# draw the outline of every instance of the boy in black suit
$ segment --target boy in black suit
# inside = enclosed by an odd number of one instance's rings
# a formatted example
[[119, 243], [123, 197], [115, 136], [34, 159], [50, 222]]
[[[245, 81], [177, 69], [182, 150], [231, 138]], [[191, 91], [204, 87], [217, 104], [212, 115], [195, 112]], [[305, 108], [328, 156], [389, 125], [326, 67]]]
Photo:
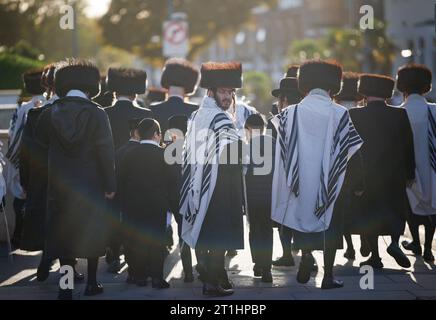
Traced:
[[124, 223], [128, 230], [128, 234], [125, 245], [129, 258], [129, 267], [136, 282], [140, 286], [146, 286], [148, 274], [152, 276], [152, 287], [161, 289], [170, 287], [164, 279], [163, 274], [165, 240], [166, 214], [169, 209], [169, 168], [165, 161], [164, 149], [159, 146], [161, 139], [161, 132], [159, 123], [153, 119], [148, 118], [141, 121], [137, 128], [137, 132], [140, 139], [140, 145], [126, 153], [120, 163], [120, 185], [123, 186], [122, 194], [129, 196], [122, 197], [122, 203]]
[[246, 175], [247, 197], [250, 226], [249, 238], [252, 257], [254, 264], [254, 276], [262, 276], [262, 282], [269, 283], [273, 281], [271, 271], [273, 243], [273, 233], [271, 215], [271, 202], [273, 154], [273, 137], [265, 135], [265, 123], [262, 117], [258, 114], [254, 114], [247, 119], [245, 126], [249, 143], [249, 151], [250, 159], [248, 169]]

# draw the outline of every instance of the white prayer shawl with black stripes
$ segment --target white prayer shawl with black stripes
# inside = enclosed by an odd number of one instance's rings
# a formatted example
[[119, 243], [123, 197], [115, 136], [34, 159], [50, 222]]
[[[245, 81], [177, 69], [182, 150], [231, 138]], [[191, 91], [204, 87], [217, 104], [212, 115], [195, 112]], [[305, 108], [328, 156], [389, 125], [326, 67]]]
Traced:
[[213, 98], [205, 97], [198, 111], [194, 112], [188, 124], [188, 129], [184, 145], [182, 171], [182, 184], [180, 198], [180, 212], [184, 217], [182, 231], [182, 238], [191, 248], [195, 248], [217, 181], [219, 157], [227, 145], [231, 143], [236, 142], [240, 139], [233, 123], [229, 118], [227, 114], [220, 109]]
[[348, 161], [361, 146], [363, 142], [355, 129], [348, 112], [345, 108], [333, 102], [327, 93], [319, 89], [314, 89], [297, 105], [290, 106], [274, 118], [273, 122], [278, 132], [272, 194], [272, 220], [298, 231], [308, 233], [322, 232], [328, 229], [332, 218], [334, 206], [343, 185]]
[[20, 183], [19, 170], [19, 154], [22, 136], [27, 119], [27, 116], [30, 109], [41, 106], [44, 96], [34, 96], [31, 100], [21, 105], [17, 110], [13, 117], [9, 131], [9, 143], [8, 150], [5, 156], [7, 160], [6, 177], [6, 183], [13, 196], [20, 199], [24, 199], [25, 195]]
[[236, 103], [236, 119], [234, 119], [235, 126], [238, 131], [239, 131], [241, 136], [242, 136], [242, 132], [246, 132], [244, 131], [245, 125], [245, 123], [249, 116], [254, 115], [252, 114], [256, 114], [259, 112], [253, 107], [249, 106], [246, 102], [242, 100], [238, 100]]
[[426, 99], [422, 96], [413, 93], [402, 106], [406, 109], [414, 135], [414, 144], [416, 169], [415, 173], [416, 181], [412, 187], [407, 189], [408, 196], [412, 211], [415, 215], [425, 216], [436, 215], [436, 105], [427, 103]]

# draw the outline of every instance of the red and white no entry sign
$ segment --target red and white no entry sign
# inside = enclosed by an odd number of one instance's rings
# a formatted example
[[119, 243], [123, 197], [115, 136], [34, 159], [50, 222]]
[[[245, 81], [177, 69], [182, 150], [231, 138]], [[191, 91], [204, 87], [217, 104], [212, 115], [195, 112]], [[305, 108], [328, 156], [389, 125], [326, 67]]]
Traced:
[[165, 40], [172, 44], [176, 45], [181, 43], [187, 39], [188, 27], [186, 22], [182, 21], [169, 21], [165, 26], [164, 34]]
[[174, 19], [164, 22], [163, 27], [163, 53], [165, 57], [186, 57], [189, 49], [189, 26], [187, 20]]

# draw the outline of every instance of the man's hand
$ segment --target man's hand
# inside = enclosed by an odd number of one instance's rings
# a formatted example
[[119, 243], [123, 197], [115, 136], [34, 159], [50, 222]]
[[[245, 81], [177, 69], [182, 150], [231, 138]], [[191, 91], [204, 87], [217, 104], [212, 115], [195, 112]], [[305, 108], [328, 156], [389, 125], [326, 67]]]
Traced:
[[113, 200], [115, 196], [115, 192], [105, 192], [105, 198], [109, 200]]

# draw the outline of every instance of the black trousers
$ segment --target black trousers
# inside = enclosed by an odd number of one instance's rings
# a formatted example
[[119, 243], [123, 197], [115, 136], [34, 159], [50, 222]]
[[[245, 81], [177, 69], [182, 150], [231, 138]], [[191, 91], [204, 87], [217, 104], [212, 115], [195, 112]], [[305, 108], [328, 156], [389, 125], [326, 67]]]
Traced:
[[193, 271], [192, 268], [192, 260], [191, 249], [186, 243], [185, 244], [181, 238], [182, 231], [183, 217], [181, 214], [174, 214], [175, 219], [178, 226], [178, 229], [179, 243], [181, 250], [181, 256], [182, 264], [185, 276], [186, 275], [191, 275]]
[[424, 246], [426, 250], [431, 250], [434, 236], [436, 228], [436, 215], [430, 216], [420, 216], [416, 215], [409, 211], [408, 219], [407, 220], [412, 237], [414, 243], [420, 245], [419, 228], [420, 225], [424, 225], [425, 229], [425, 241]]
[[226, 250], [208, 250], [207, 253], [205, 251], [204, 255], [206, 270], [206, 282], [207, 282], [213, 285], [219, 285], [220, 281], [227, 278], [227, 273], [225, 269], [225, 256]]
[[292, 242], [293, 234], [292, 230], [288, 227], [279, 225], [277, 226], [278, 230], [283, 252], [283, 257], [288, 257], [292, 256]]
[[126, 257], [126, 261], [129, 267], [129, 274], [135, 278], [141, 280], [145, 280], [150, 276], [154, 279], [163, 279], [163, 272], [165, 256], [165, 245], [163, 241], [148, 240], [146, 241], [134, 236], [132, 236], [127, 238], [124, 245]]
[[[251, 208], [250, 213], [250, 224], [249, 239], [252, 259], [255, 264], [266, 271], [271, 270], [273, 247], [273, 233], [272, 222], [270, 218], [270, 209], [264, 208]], [[290, 245], [288, 250], [291, 250]]]
[[14, 198], [13, 205], [15, 216], [15, 229], [12, 240], [18, 244], [20, 243], [23, 226], [24, 218], [24, 208], [26, 200], [24, 199]]

